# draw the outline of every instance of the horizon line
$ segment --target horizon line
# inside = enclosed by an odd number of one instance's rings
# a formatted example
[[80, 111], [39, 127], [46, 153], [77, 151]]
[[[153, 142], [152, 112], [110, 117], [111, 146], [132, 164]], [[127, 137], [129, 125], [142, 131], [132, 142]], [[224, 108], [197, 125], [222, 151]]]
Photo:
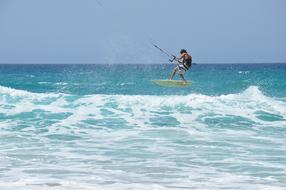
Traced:
[[[129, 62], [121, 63], [122, 62], [114, 63], [106, 63], [103, 62], [99, 63], [0, 63], [0, 65], [21, 65], [19, 64], [26, 65], [152, 65], [159, 64], [157, 65], [168, 64], [176, 64], [178, 63], [162, 62], [146, 63], [127, 63]], [[203, 62], [199, 63], [195, 62], [191, 64], [193, 64], [197, 65], [202, 64], [206, 65], [217, 64], [226, 65], [243, 64], [286, 64], [286, 62], [250, 62], [252, 63], [244, 62], [240, 62], [234, 63], [236, 62], [230, 63], [225, 62], [221, 63], [205, 63]]]

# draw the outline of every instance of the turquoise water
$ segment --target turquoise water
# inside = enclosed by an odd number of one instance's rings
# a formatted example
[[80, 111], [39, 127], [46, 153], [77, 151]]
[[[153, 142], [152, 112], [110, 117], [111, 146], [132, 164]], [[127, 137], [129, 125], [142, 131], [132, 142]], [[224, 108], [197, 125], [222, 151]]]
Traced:
[[212, 65], [199, 64], [193, 66], [192, 70], [185, 76], [193, 84], [186, 88], [169, 88], [156, 86], [149, 81], [156, 79], [167, 79], [172, 69], [172, 65], [0, 65], [0, 190], [21, 189], [133, 189], [252, 189], [286, 189], [286, 64]]

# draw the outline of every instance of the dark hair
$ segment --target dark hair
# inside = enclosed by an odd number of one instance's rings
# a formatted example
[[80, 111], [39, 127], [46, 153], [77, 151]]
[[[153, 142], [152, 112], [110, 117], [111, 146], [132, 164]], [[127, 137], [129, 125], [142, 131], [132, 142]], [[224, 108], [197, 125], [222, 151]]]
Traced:
[[180, 54], [185, 53], [186, 53], [188, 52], [184, 49], [183, 48], [180, 52]]

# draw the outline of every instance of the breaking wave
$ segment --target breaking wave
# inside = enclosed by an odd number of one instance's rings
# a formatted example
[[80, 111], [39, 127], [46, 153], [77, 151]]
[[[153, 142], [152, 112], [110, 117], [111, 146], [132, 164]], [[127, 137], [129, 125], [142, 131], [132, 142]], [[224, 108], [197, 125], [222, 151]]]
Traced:
[[277, 98], [264, 95], [257, 86], [251, 86], [239, 93], [216, 96], [209, 96], [201, 94], [155, 96], [147, 95], [79, 95], [48, 93], [36, 93], [0, 86], [0, 150], [1, 170], [0, 189], [48, 189], [53, 188], [61, 190], [76, 189], [179, 189], [280, 189], [285, 185], [285, 155], [286, 101]]

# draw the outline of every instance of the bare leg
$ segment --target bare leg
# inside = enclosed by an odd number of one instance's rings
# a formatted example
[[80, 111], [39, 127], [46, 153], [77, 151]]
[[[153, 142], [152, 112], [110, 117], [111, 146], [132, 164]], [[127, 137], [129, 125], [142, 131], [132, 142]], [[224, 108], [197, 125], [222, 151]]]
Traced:
[[177, 67], [176, 69], [175, 67], [170, 77], [170, 80], [174, 80], [173, 79], [177, 71]]
[[183, 74], [181, 74], [179, 75], [184, 82], [187, 83], [187, 81], [185, 79]]

